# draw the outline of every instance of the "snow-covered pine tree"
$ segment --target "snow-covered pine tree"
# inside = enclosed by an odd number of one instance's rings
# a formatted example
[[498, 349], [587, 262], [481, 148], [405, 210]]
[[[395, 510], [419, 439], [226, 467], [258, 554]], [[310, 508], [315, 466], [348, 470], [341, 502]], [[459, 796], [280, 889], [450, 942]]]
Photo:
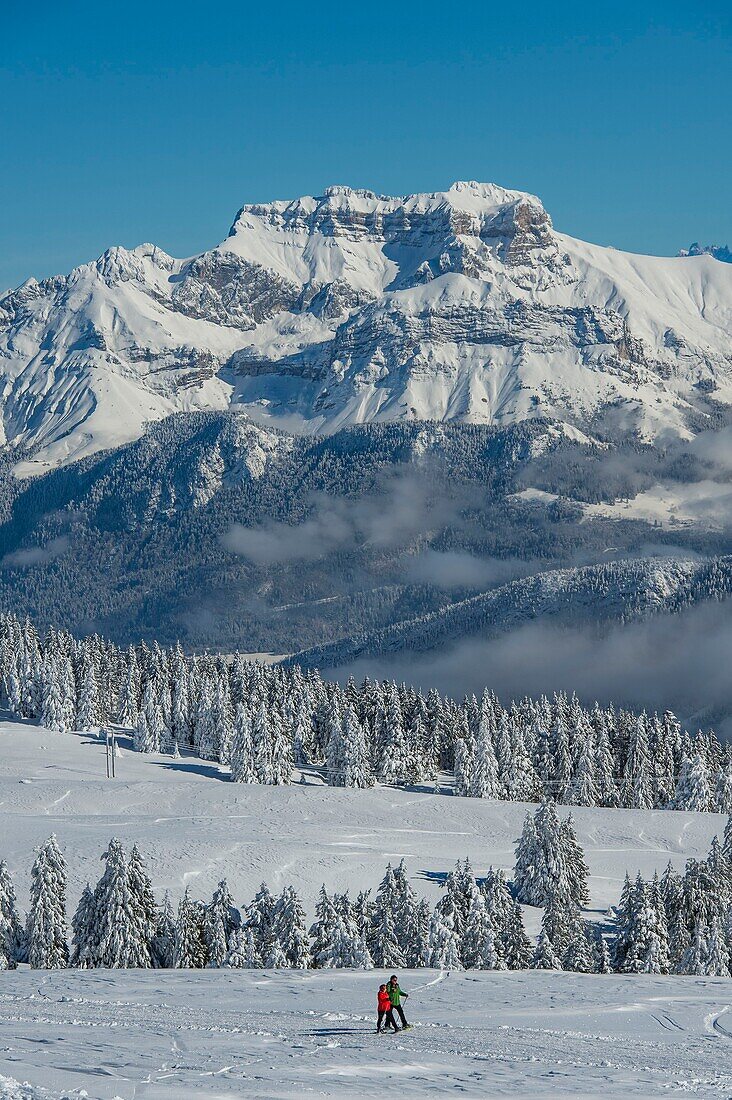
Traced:
[[429, 902], [423, 898], [418, 902], [415, 913], [414, 926], [409, 964], [412, 969], [428, 965], [430, 928], [431, 922], [431, 913]]
[[542, 796], [543, 786], [536, 772], [530, 755], [526, 747], [523, 728], [518, 720], [513, 729], [511, 748], [510, 762], [503, 778], [505, 789], [505, 797], [515, 801], [528, 801], [537, 802]]
[[411, 765], [409, 757], [407, 740], [405, 734], [403, 713], [397, 685], [393, 682], [384, 688], [384, 702], [377, 714], [375, 735], [376, 745], [376, 775], [380, 782], [387, 784], [397, 784], [407, 782], [410, 773]]
[[567, 791], [566, 802], [573, 805], [582, 806], [595, 806], [599, 804], [601, 798], [596, 776], [597, 755], [593, 732], [590, 728], [582, 740], [576, 767]]
[[331, 938], [326, 950], [321, 952], [319, 956], [322, 966], [333, 968], [372, 969], [373, 964], [364, 934], [360, 931], [356, 920], [354, 908], [351, 904], [347, 894], [337, 895], [333, 895], [333, 905], [335, 912], [335, 919], [331, 932]]
[[463, 797], [470, 796], [470, 792], [476, 788], [473, 777], [474, 762], [471, 743], [462, 737], [457, 737], [454, 743], [453, 754], [454, 795]]
[[93, 890], [88, 882], [83, 891], [72, 920], [72, 947], [70, 959], [71, 966], [87, 969], [94, 965], [92, 952], [94, 940], [94, 932], [96, 921], [96, 913]]
[[233, 733], [233, 716], [229, 693], [228, 676], [225, 669], [219, 669], [215, 680], [211, 712], [211, 721], [214, 733], [214, 742], [213, 747], [216, 760], [221, 764], [226, 765], [230, 764]]
[[251, 930], [258, 955], [263, 964], [269, 953], [272, 941], [272, 927], [275, 905], [275, 900], [266, 884], [262, 883], [253, 900], [245, 911], [245, 924]]
[[133, 646], [130, 646], [127, 651], [125, 662], [125, 671], [124, 680], [120, 694], [118, 717], [119, 724], [128, 728], [135, 728], [140, 710], [140, 676], [136, 652]]
[[707, 975], [725, 978], [730, 978], [730, 958], [729, 949], [717, 918], [715, 917], [712, 922], [707, 943], [707, 956], [706, 965]]
[[656, 713], [650, 719], [648, 725], [649, 748], [653, 764], [654, 780], [654, 805], [659, 808], [666, 808], [673, 797], [675, 785], [675, 767], [673, 746], [669, 730]]
[[525, 932], [520, 906], [514, 900], [507, 886], [502, 870], [491, 867], [482, 883], [482, 888], [488, 912], [497, 931], [500, 953], [508, 969], [517, 970], [528, 968], [532, 955], [531, 944]]
[[255, 773], [258, 782], [265, 784], [272, 784], [272, 739], [269, 719], [265, 705], [261, 704], [255, 713], [252, 725], [252, 741]]
[[292, 744], [293, 762], [294, 766], [301, 769], [311, 763], [312, 725], [303, 700], [299, 699], [294, 711]]
[[6, 861], [2, 860], [0, 864], [0, 949], [8, 962], [6, 968], [15, 968], [18, 962], [26, 962], [27, 952], [26, 939], [18, 911], [15, 891], [12, 879]]
[[166, 891], [162, 904], [158, 909], [155, 930], [152, 945], [152, 963], [157, 968], [173, 968], [175, 961], [175, 935], [176, 919], [169, 893]]
[[535, 951], [532, 958], [531, 965], [531, 969], [554, 970], [561, 970], [562, 966], [560, 961], [555, 952], [550, 939], [546, 932], [542, 929], [539, 934]]
[[147, 872], [137, 845], [133, 844], [127, 865], [128, 883], [143, 946], [141, 958], [151, 960], [139, 962], [140, 967], [152, 965], [152, 945], [158, 922], [158, 909], [150, 877]]
[[69, 956], [66, 923], [66, 866], [55, 836], [53, 834], [39, 849], [31, 874], [31, 898], [27, 929], [28, 955], [31, 968], [40, 969], [60, 969], [68, 966]]
[[551, 943], [554, 953], [561, 963], [563, 969], [565, 955], [576, 932], [580, 920], [577, 907], [565, 893], [556, 890], [548, 898], [543, 914], [541, 927]]
[[538, 881], [539, 868], [537, 863], [538, 843], [535, 816], [528, 812], [525, 817], [521, 836], [515, 850], [515, 866], [513, 880], [518, 899], [526, 904], [539, 905], [545, 898], [544, 884]]
[[315, 909], [315, 920], [310, 929], [312, 966], [316, 968], [323, 968], [328, 966], [338, 915], [331, 899], [326, 890], [325, 885], [322, 885], [319, 894]]
[[298, 896], [292, 886], [286, 886], [275, 904], [272, 921], [272, 934], [274, 941], [280, 945], [287, 967], [295, 969], [307, 969], [310, 965], [310, 949], [304, 909]]
[[566, 711], [564, 707], [560, 705], [555, 707], [555, 718], [552, 730], [552, 753], [554, 761], [554, 774], [553, 789], [548, 797], [561, 804], [566, 801], [567, 792], [572, 779], [573, 768], [570, 750]]
[[189, 681], [189, 675], [184, 656], [178, 644], [173, 653], [171, 663], [171, 676], [172, 682], [170, 728], [172, 740], [179, 745], [190, 745], [192, 732]]
[[535, 813], [533, 823], [526, 824], [516, 850], [516, 869], [514, 875], [514, 884], [518, 900], [529, 905], [544, 905], [555, 892], [582, 907], [588, 902], [587, 881], [588, 871], [581, 848], [577, 842], [571, 816], [561, 823], [558, 818], [553, 803], [543, 802]]
[[703, 812], [711, 809], [711, 793], [706, 760], [700, 752], [692, 757], [684, 756], [682, 760], [673, 801], [673, 809], [684, 810]]
[[360, 933], [367, 937], [370, 929], [373, 904], [370, 899], [370, 890], [359, 892], [353, 905], [353, 917], [356, 923]]
[[106, 863], [104, 872], [94, 892], [95, 921], [90, 947], [90, 955], [93, 966], [109, 968], [151, 967], [150, 942], [152, 931], [140, 897], [132, 891], [127, 861], [121, 842], [116, 838], [112, 838], [103, 857]]
[[334, 784], [363, 789], [371, 787], [374, 782], [369, 750], [364, 729], [358, 719], [353, 706], [345, 708], [341, 724], [342, 751], [342, 782]]
[[204, 936], [207, 948], [208, 966], [216, 968], [223, 966], [228, 955], [231, 937], [241, 921], [225, 878], [219, 882], [211, 902], [204, 910]]
[[485, 708], [482, 707], [475, 737], [475, 754], [470, 775], [470, 789], [466, 793], [472, 797], [496, 799], [500, 797], [502, 793], [498, 776], [498, 763], [494, 749], [489, 716]]
[[575, 907], [570, 925], [567, 945], [564, 952], [563, 961], [563, 969], [580, 973], [592, 973], [595, 968], [595, 960], [594, 941], [587, 924], [580, 918], [579, 911]]
[[646, 714], [641, 714], [635, 719], [629, 731], [629, 740], [624, 770], [620, 788], [620, 804], [625, 807], [647, 809], [653, 807], [655, 798], [653, 776], [653, 766], [650, 756], [648, 741]]
[[600, 929], [595, 929], [593, 950], [594, 958], [594, 972], [600, 974], [607, 974], [612, 972], [612, 965], [610, 953], [607, 943]]
[[668, 974], [670, 969], [668, 932], [665, 914], [660, 908], [651, 888], [638, 875], [635, 883], [630, 925], [627, 932], [628, 945], [622, 965], [623, 972]]
[[234, 722], [233, 738], [230, 764], [232, 781], [240, 783], [254, 783], [258, 781], [254, 763], [254, 757], [251, 724], [247, 708], [243, 703], [239, 703], [236, 708]]
[[584, 853], [576, 837], [572, 813], [560, 823], [559, 829], [562, 863], [566, 871], [566, 879], [568, 896], [580, 909], [589, 903], [589, 892], [587, 883], [589, 875], [589, 869], [584, 858]]
[[676, 973], [684, 975], [704, 976], [709, 973], [709, 959], [708, 928], [698, 922], [694, 929], [691, 941], [682, 956]]
[[40, 678], [41, 697], [40, 702], [40, 724], [50, 730], [63, 732], [68, 728], [66, 724], [66, 716], [63, 705], [61, 689], [59, 663], [53, 654], [48, 653], [43, 660]]
[[100, 722], [99, 705], [99, 689], [95, 666], [90, 656], [85, 652], [83, 657], [77, 703], [77, 710], [74, 728], [80, 731], [87, 731], [98, 727]]
[[271, 723], [272, 751], [272, 769], [270, 782], [274, 785], [285, 785], [291, 782], [293, 769], [293, 747], [292, 732], [293, 720], [287, 707], [288, 714], [274, 713]]
[[717, 773], [715, 781], [714, 794], [714, 808], [715, 812], [728, 814], [732, 813], [732, 761], [726, 760]]
[[391, 909], [385, 908], [375, 910], [374, 921], [369, 949], [375, 965], [384, 968], [397, 968], [404, 967], [405, 963], [404, 956], [400, 945]]
[[68, 655], [61, 654], [57, 660], [58, 674], [58, 680], [60, 688], [61, 710], [61, 722], [64, 730], [71, 730], [74, 725], [77, 706], [75, 681], [72, 663]]
[[605, 807], [617, 807], [619, 802], [617, 785], [615, 777], [615, 761], [611, 746], [608, 728], [609, 724], [605, 712], [600, 712], [596, 725], [595, 754], [595, 775], [598, 794], [598, 804]]
[[483, 894], [476, 885], [472, 895], [461, 947], [461, 958], [466, 969], [475, 969], [494, 970], [505, 969], [506, 965], [501, 955], [495, 927], [486, 906]]
[[224, 965], [229, 968], [257, 969], [262, 965], [258, 954], [251, 929], [243, 927], [236, 930], [232, 935], [228, 954]]
[[[143, 704], [137, 715], [137, 720], [133, 737], [133, 746], [136, 751], [143, 753], [150, 753], [159, 751], [160, 747], [159, 738], [159, 731], [163, 722], [157, 712], [153, 684], [149, 680], [144, 691]], [[151, 715], [153, 720], [151, 725]]]
[[[417, 898], [408, 880], [403, 858], [393, 872], [390, 906], [397, 937], [406, 966], [410, 967], [419, 965], [417, 961], [420, 957], [416, 934]], [[376, 907], [381, 903], [377, 892]]]
[[186, 969], [203, 969], [207, 963], [207, 956], [203, 922], [203, 907], [191, 898], [187, 887], [179, 903], [175, 930], [174, 953], [174, 967]]
[[428, 952], [425, 964], [432, 968], [450, 971], [463, 969], [461, 954], [461, 941], [454, 927], [453, 914], [444, 907], [435, 907], [431, 920], [428, 944]]

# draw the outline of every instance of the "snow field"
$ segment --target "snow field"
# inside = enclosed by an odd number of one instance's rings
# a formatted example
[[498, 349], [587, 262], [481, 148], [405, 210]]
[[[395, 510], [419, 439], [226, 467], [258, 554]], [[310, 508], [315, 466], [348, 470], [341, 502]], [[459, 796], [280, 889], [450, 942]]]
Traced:
[[413, 992], [405, 1008], [416, 1026], [405, 1035], [375, 1036], [373, 1007], [380, 975], [374, 972], [154, 971], [17, 971], [3, 975], [0, 1015], [1, 1073], [36, 1086], [30, 1092], [14, 1092], [0, 1080], [0, 1099], [81, 1096], [110, 1100], [195, 1100], [199, 1098], [262, 1097], [268, 1100], [303, 1095], [362, 1099], [387, 1088], [415, 1098], [457, 1094], [474, 1097], [644, 1097], [680, 1094], [722, 1098], [732, 1091], [732, 1025], [727, 1014], [732, 996], [731, 980], [584, 975], [540, 972], [476, 972], [446, 975], [432, 970], [401, 973], [404, 988]]
[[[679, 1093], [716, 1097], [732, 1095], [732, 979], [526, 972], [400, 972], [408, 1017], [417, 1026], [404, 1036], [373, 1035], [375, 994], [383, 975], [378, 971], [33, 971], [23, 968], [0, 975], [0, 1100], [58, 1100], [66, 1096], [114, 1100], [314, 1096], [365, 1097], [388, 1084], [406, 1095], [631, 1097]], [[266, 787], [232, 784], [226, 769], [189, 757], [180, 760], [122, 750], [115, 780], [105, 780], [105, 747], [89, 734], [54, 733], [24, 723], [0, 723], [0, 858], [7, 858], [24, 909], [34, 848], [55, 830], [69, 867], [69, 917], [87, 879], [98, 880], [108, 839], [118, 834], [127, 848], [137, 841], [159, 897], [169, 888], [175, 902], [188, 885], [194, 896], [209, 899], [219, 879], [226, 876], [238, 904], [250, 901], [262, 879], [278, 890], [290, 882], [303, 897], [309, 922], [321, 881], [331, 890], [376, 888], [388, 861], [405, 859], [412, 886], [434, 903], [445, 873], [467, 854], [479, 876], [492, 864], [510, 870], [527, 806], [388, 788], [363, 791], [321, 786], [311, 775], [306, 786]], [[689, 856], [702, 857], [727, 820], [717, 814], [577, 808], [573, 812], [590, 871], [591, 919], [602, 920], [607, 905], [617, 901], [626, 868], [648, 878], [670, 860], [680, 870]], [[536, 935], [542, 910], [524, 908], [528, 932]]]
[[[124, 747], [116, 763], [117, 779], [106, 780], [105, 748], [92, 734], [58, 733], [19, 723], [0, 723], [0, 857], [7, 860], [22, 907], [26, 907], [33, 849], [55, 831], [68, 866], [70, 910], [75, 905], [87, 879], [94, 885], [102, 871], [101, 857], [111, 836], [118, 835], [127, 848], [137, 842], [159, 898], [168, 889], [175, 904], [187, 885], [194, 896], [208, 899], [221, 878], [226, 877], [237, 904], [249, 902], [263, 880], [274, 890], [292, 884], [303, 899], [309, 919], [322, 882], [330, 890], [377, 888], [387, 863], [404, 858], [411, 883], [418, 894], [436, 902], [445, 874], [468, 855], [479, 877], [492, 865], [513, 872], [515, 846], [529, 805], [433, 794], [431, 788], [358, 790], [323, 786], [317, 777], [306, 775], [307, 783], [277, 787], [230, 783], [228, 769], [187, 755], [178, 761], [160, 754], [137, 754]], [[723, 834], [726, 816], [668, 811], [572, 809], [577, 835], [590, 868], [591, 916], [601, 919], [608, 905], [617, 902], [626, 870], [650, 878], [670, 861], [681, 871], [687, 858], [706, 856], [712, 836]], [[524, 913], [529, 934], [537, 932], [542, 910], [527, 908]], [[570, 808], [558, 807], [560, 817]]]

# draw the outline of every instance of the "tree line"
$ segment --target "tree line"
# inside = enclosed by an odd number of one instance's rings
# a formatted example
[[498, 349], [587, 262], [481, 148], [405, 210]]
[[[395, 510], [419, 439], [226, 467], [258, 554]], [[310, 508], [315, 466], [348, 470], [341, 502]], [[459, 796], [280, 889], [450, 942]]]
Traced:
[[0, 700], [15, 716], [33, 720], [50, 729], [89, 731], [114, 723], [132, 730], [134, 747], [140, 752], [191, 753], [229, 768], [232, 782], [282, 784], [293, 782], [304, 769], [316, 769], [330, 785], [365, 788], [377, 783], [399, 785], [430, 783], [439, 791], [443, 773], [454, 775], [453, 791], [462, 796], [538, 802], [545, 798], [562, 804], [732, 812], [732, 751], [710, 731], [689, 735], [670, 711], [649, 714], [595, 705], [590, 709], [563, 693], [503, 704], [490, 691], [458, 701], [387, 681], [366, 680], [342, 686], [296, 666], [263, 666], [237, 655], [186, 655], [181, 649], [142, 645], [122, 649], [96, 635], [78, 641], [62, 629], [49, 631], [42, 639], [29, 621], [0, 615]]
[[[605, 924], [587, 922], [582, 913], [589, 902], [587, 865], [570, 816], [560, 820], [553, 803], [545, 802], [526, 818], [516, 849], [513, 879], [508, 882], [502, 870], [491, 867], [483, 878], [477, 878], [467, 857], [444, 877], [442, 895], [434, 907], [414, 892], [403, 862], [387, 870], [376, 891], [330, 893], [322, 885], [310, 924], [301, 899], [290, 884], [275, 896], [264, 882], [250, 903], [239, 910], [224, 879], [207, 902], [194, 898], [187, 888], [175, 909], [167, 892], [159, 904], [137, 845], [127, 855], [119, 838], [112, 838], [104, 855], [104, 870], [96, 886], [86, 885], [67, 929], [67, 865], [54, 835], [38, 849], [31, 873], [30, 909], [23, 921], [7, 864], [0, 861], [0, 970], [26, 962], [33, 968], [330, 968], [553, 969], [590, 973], [645, 973], [729, 976], [732, 941], [732, 816], [721, 843], [715, 836], [706, 859], [688, 861], [683, 875], [671, 867], [650, 881], [626, 878], [618, 904], [610, 907]], [[543, 908], [540, 934], [534, 943], [525, 932], [521, 904]]]

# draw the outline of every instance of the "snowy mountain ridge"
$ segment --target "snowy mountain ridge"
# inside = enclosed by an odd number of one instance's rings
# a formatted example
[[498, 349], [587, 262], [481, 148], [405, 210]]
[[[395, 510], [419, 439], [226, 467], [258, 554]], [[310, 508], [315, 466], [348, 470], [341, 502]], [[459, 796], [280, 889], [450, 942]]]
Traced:
[[147, 243], [131, 250], [115, 247], [65, 276], [29, 281], [0, 300], [0, 365], [3, 399], [2, 438], [32, 456], [18, 471], [30, 474], [139, 437], [147, 424], [177, 411], [239, 407], [257, 422], [299, 433], [331, 433], [348, 424], [407, 419], [506, 424], [545, 415], [583, 431], [638, 433], [644, 439], [687, 437], [709, 421], [709, 394], [719, 403], [732, 404], [732, 269], [705, 255], [680, 260], [638, 256], [587, 244], [557, 232], [538, 197], [490, 184], [456, 183], [448, 191], [392, 198], [346, 187], [330, 187], [323, 196], [242, 207], [226, 240], [210, 251], [182, 261]]

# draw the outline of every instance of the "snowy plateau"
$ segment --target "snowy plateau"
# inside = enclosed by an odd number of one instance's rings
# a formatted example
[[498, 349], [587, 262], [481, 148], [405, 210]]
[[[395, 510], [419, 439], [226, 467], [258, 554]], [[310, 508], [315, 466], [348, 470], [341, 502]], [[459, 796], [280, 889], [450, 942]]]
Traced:
[[[406, 1096], [565, 1097], [729, 1096], [732, 1089], [732, 980], [718, 978], [580, 974], [534, 971], [489, 972], [399, 971], [415, 1028], [404, 1036], [375, 1036], [373, 1011], [379, 971], [32, 971], [22, 967], [0, 975], [0, 1097], [4, 1100], [140, 1100], [197, 1100], [201, 1098], [333, 1096], [354, 1100], [391, 1088]], [[68, 863], [70, 899], [101, 872], [100, 855], [110, 835], [121, 833], [142, 850], [157, 894], [167, 889], [177, 902], [186, 886], [204, 898], [225, 875], [238, 904], [251, 897], [263, 878], [275, 889], [292, 882], [311, 916], [320, 885], [357, 890], [379, 881], [387, 861], [405, 860], [413, 888], [434, 903], [441, 893], [439, 882], [457, 860], [469, 856], [478, 875], [493, 865], [511, 871], [526, 805], [393, 789], [361, 791], [316, 786], [250, 787], [227, 783], [224, 771], [198, 761], [120, 750], [115, 781], [105, 779], [105, 748], [93, 735], [61, 733], [5, 722], [0, 727], [2, 851], [14, 875], [22, 908], [28, 903], [28, 864], [33, 849], [55, 830]], [[702, 857], [727, 820], [719, 815], [663, 811], [576, 809], [573, 814], [590, 869], [589, 919], [602, 923], [609, 903], [616, 902], [626, 869], [649, 877], [670, 862], [681, 871], [687, 857]], [[527, 930], [535, 935], [541, 910], [524, 907]]]

